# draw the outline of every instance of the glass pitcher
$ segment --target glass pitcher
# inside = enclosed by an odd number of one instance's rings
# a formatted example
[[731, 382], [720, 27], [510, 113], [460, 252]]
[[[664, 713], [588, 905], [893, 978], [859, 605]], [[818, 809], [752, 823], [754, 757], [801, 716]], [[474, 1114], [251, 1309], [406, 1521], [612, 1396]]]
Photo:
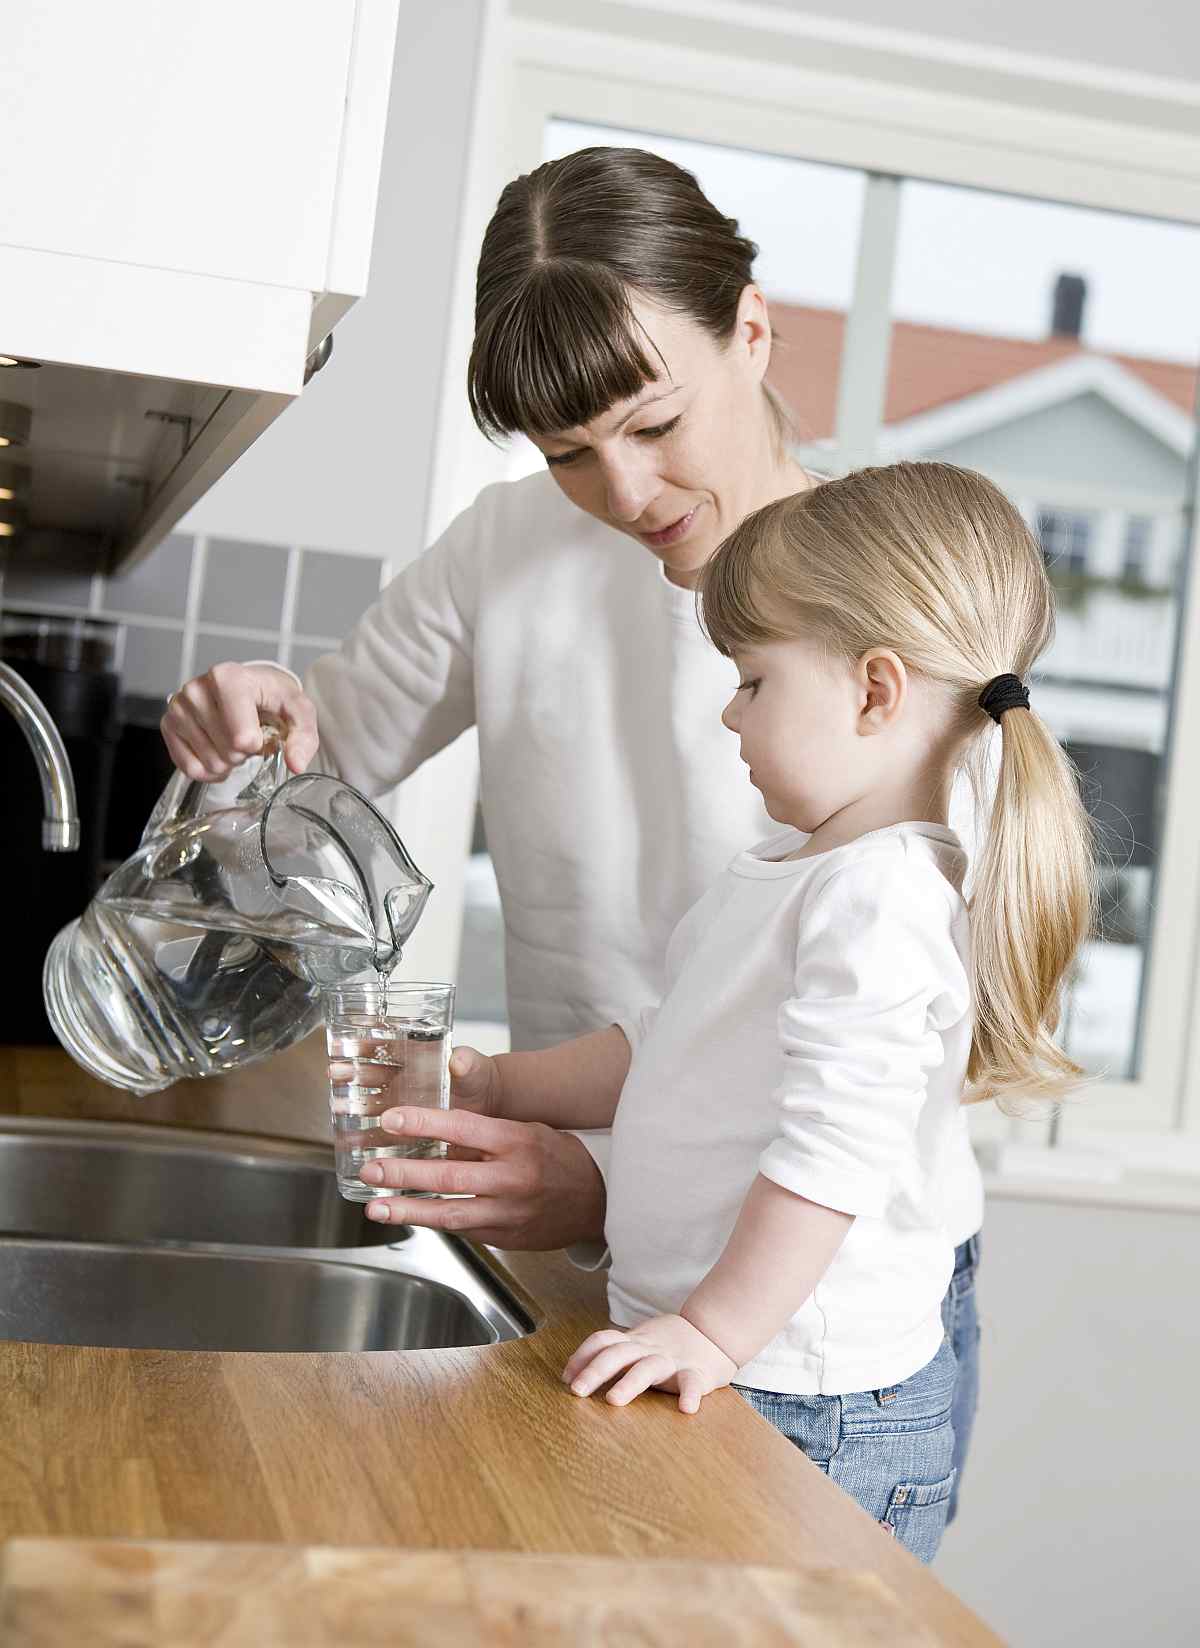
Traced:
[[336, 778], [315, 772], [288, 778], [279, 736], [270, 729], [253, 778], [230, 797], [236, 779], [209, 786], [175, 773], [154, 809], [135, 854], [110, 876], [84, 913], [55, 936], [46, 957], [42, 981], [48, 1017], [61, 1044], [83, 1068], [109, 1084], [144, 1096], [181, 1078], [208, 1076], [261, 1060], [306, 1036], [321, 1020], [321, 988], [360, 976], [390, 973], [420, 917], [433, 885], [415, 866], [392, 826], [362, 795]]

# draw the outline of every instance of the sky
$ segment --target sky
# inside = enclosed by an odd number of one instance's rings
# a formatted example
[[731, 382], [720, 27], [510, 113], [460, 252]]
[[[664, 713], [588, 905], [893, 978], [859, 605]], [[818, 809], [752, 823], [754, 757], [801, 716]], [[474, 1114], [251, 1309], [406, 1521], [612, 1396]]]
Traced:
[[[896, 318], [1008, 336], [1036, 339], [1047, 335], [1054, 282], [1060, 272], [1078, 273], [1088, 282], [1083, 337], [1094, 348], [1194, 364], [1200, 359], [1200, 227], [909, 180], [903, 183], [891, 311]], [[769, 297], [846, 310], [851, 299], [865, 185], [861, 170], [557, 120], [547, 129], [547, 159], [596, 143], [647, 147], [695, 172], [705, 194], [761, 247], [755, 273]]]

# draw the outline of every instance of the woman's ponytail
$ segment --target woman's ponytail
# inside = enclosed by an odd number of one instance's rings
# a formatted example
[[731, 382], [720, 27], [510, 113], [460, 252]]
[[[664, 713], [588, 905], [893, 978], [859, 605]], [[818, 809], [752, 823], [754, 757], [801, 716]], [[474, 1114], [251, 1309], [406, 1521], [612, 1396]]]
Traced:
[[1081, 798], [1074, 768], [1051, 732], [1033, 710], [1012, 703], [999, 712], [1002, 748], [991, 816], [975, 877], [970, 903], [976, 1024], [968, 1068], [967, 1103], [993, 1098], [1006, 1113], [1024, 1116], [1079, 1084], [1085, 1073], [1052, 1039], [1060, 1018], [1062, 992], [1072, 963], [1095, 917], [1095, 854], [1092, 823]]

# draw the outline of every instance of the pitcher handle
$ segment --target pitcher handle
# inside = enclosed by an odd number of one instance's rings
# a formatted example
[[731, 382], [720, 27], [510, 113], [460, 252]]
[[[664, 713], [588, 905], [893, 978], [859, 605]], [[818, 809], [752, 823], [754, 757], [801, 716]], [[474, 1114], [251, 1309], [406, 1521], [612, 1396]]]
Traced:
[[[204, 810], [204, 799], [211, 786], [209, 781], [194, 780], [178, 769], [169, 781], [153, 810], [142, 834], [142, 844], [171, 825], [191, 820]], [[275, 721], [263, 719], [264, 738], [256, 772], [236, 797], [236, 804], [265, 803], [271, 795], [289, 776], [284, 757], [285, 731]]]

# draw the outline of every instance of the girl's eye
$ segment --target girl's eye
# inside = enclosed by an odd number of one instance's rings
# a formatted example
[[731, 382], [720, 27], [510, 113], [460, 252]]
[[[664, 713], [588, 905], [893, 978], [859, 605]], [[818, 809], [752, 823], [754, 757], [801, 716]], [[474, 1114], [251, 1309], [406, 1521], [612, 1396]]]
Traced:
[[761, 683], [761, 678], [748, 681], [740, 682], [737, 691], [750, 691], [752, 696], [756, 693], [757, 689]]
[[549, 467], [555, 467], [566, 466], [574, 462], [580, 454], [578, 450], [557, 456], [545, 455], [546, 462]]

